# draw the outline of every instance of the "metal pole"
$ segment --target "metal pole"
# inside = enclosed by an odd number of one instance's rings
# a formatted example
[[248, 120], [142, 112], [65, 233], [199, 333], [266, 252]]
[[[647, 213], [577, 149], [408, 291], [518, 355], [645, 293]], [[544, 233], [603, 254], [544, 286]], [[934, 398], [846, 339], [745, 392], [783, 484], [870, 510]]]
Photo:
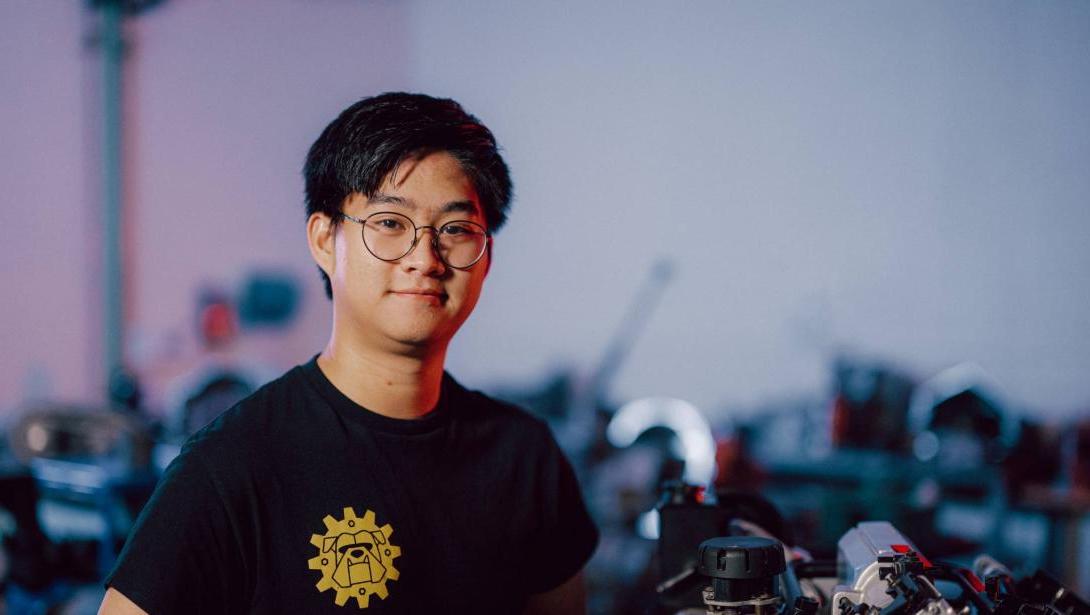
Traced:
[[123, 365], [123, 277], [121, 224], [122, 220], [122, 160], [121, 156], [122, 136], [122, 69], [124, 46], [122, 31], [123, 13], [120, 1], [102, 3], [100, 41], [103, 54], [103, 138], [102, 142], [104, 253], [103, 271], [104, 275], [104, 357], [108, 391], [110, 374]]

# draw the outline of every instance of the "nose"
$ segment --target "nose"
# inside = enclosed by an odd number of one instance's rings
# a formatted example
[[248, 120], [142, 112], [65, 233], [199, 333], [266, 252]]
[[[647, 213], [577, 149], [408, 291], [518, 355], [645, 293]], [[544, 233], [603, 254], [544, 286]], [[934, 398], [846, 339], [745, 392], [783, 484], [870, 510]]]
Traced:
[[[401, 258], [402, 265], [410, 270], [418, 270], [428, 275], [439, 275], [445, 272], [446, 266], [438, 254], [438, 230], [431, 226], [417, 227], [418, 234], [413, 245], [408, 254]], [[429, 237], [423, 232], [430, 231], [432, 235]]]

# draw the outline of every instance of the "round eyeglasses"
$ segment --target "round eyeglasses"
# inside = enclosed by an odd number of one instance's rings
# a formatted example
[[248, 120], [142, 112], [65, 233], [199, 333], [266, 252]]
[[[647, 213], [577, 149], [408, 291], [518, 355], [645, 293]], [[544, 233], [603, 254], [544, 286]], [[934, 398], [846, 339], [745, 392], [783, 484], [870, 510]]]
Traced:
[[477, 263], [484, 255], [491, 237], [482, 225], [466, 220], [451, 221], [439, 226], [417, 226], [409, 217], [393, 212], [376, 212], [362, 219], [342, 213], [340, 217], [361, 224], [364, 245], [373, 256], [384, 261], [395, 261], [409, 254], [416, 246], [419, 240], [419, 231], [430, 228], [433, 232], [432, 247], [445, 265], [457, 269], [468, 269]]

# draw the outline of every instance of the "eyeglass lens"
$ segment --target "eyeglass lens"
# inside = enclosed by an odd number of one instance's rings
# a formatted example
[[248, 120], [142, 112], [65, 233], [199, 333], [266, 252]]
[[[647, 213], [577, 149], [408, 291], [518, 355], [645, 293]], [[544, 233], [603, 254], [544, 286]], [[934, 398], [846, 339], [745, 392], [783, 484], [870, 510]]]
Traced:
[[[363, 225], [363, 239], [366, 247], [377, 258], [390, 261], [399, 259], [409, 253], [417, 240], [419, 229], [411, 219], [400, 214], [389, 212], [380, 212], [367, 217]], [[429, 227], [435, 233], [439, 256], [448, 265], [455, 268], [463, 268], [471, 266], [483, 256], [487, 241], [487, 235], [483, 227], [475, 223], [467, 221], [451, 221], [437, 228]]]

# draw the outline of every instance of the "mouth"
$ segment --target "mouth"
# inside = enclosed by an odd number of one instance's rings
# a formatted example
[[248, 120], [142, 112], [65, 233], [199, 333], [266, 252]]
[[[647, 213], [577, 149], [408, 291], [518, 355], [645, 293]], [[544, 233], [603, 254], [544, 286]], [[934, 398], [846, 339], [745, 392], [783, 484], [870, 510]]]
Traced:
[[405, 289], [391, 291], [391, 294], [410, 300], [421, 301], [436, 304], [441, 304], [445, 302], [447, 298], [447, 294], [439, 290], [427, 289]]

